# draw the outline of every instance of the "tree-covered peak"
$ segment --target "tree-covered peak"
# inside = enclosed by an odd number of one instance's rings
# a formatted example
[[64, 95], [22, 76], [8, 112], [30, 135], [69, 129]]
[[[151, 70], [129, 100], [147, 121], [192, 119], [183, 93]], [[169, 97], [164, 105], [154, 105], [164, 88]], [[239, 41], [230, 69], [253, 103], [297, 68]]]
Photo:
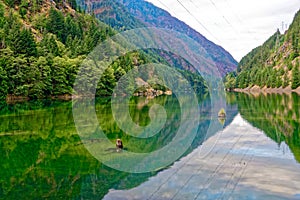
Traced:
[[236, 75], [231, 73], [225, 78], [225, 82], [227, 89], [242, 88], [249, 88], [247, 89], [256, 88], [287, 88], [287, 90], [296, 89], [300, 86], [299, 64], [300, 62], [300, 9], [295, 15], [294, 19], [288, 30], [282, 34], [278, 30], [266, 41], [260, 46], [254, 49], [241, 59], [240, 63], [239, 63]]

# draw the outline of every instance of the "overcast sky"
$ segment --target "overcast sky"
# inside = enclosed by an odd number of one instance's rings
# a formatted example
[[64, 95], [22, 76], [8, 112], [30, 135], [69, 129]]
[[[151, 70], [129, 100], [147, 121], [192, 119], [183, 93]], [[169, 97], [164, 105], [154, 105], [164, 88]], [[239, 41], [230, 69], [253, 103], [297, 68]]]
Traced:
[[207, 38], [217, 44], [221, 46], [231, 53], [234, 58], [238, 61], [245, 55], [254, 48], [260, 45], [276, 31], [278, 27], [282, 33], [282, 26], [285, 30], [292, 21], [295, 14], [300, 7], [300, 0], [179, 0], [146, 0], [166, 10], [172, 15], [188, 24]]

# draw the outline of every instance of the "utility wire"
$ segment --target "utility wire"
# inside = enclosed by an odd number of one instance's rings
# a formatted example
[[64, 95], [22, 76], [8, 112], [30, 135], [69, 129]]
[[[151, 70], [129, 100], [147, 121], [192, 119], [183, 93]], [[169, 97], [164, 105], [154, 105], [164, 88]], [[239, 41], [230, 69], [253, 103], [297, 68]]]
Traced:
[[[229, 7], [231, 12], [233, 15], [241, 25], [245, 23], [244, 22], [241, 18], [234, 10], [231, 5], [228, 1], [229, 0], [224, 0], [224, 1], [228, 6]], [[248, 30], [247, 33], [252, 36], [252, 39], [256, 41], [259, 41], [256, 37], [254, 33]]]
[[179, 0], [176, 1], [192, 16], [200, 26], [204, 29], [217, 41], [219, 42], [217, 43], [221, 43], [221, 42], [218, 38], [214, 36], [215, 35], [211, 33], [200, 21], [201, 20], [197, 20], [199, 19], [189, 11], [185, 5], [184, 7], [184, 4]]
[[231, 12], [235, 18], [239, 21], [240, 24], [244, 23], [243, 22], [239, 15], [234, 11], [234, 8], [233, 10], [231, 4], [227, 1], [229, 0], [224, 0], [226, 4], [227, 4], [231, 11]]
[[[216, 5], [212, 0], [209, 0], [210, 2], [216, 10], [222, 17], [225, 22], [232, 28], [237, 35], [238, 35], [238, 32], [235, 28], [229, 21], [222, 12]], [[194, 6], [198, 9], [200, 10], [199, 6], [192, 0], [189, 1], [194, 5], [192, 6]]]
[[213, 6], [214, 6], [218, 13], [219, 12], [220, 13], [227, 24], [232, 27], [233, 30], [237, 33], [236, 29], [234, 27], [225, 16], [222, 12], [216, 5], [213, 1], [214, 0], [209, 0]]

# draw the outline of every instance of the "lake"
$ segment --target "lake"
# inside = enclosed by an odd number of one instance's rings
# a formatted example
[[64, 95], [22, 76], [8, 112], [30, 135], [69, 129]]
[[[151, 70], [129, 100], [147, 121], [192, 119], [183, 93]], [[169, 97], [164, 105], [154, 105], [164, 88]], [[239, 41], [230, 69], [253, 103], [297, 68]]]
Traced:
[[[10, 104], [2, 103], [0, 111], [0, 149], [1, 153], [0, 172], [0, 199], [39, 199], [43, 198], [52, 199], [300, 199], [300, 97], [295, 94], [281, 94], [255, 95], [228, 93], [226, 97], [226, 108], [227, 116], [225, 121], [211, 115], [211, 106], [209, 98], [199, 101], [199, 116], [197, 130], [189, 130], [194, 132], [194, 138], [183, 154], [170, 164], [154, 172], [136, 173], [125, 172], [110, 168], [102, 163], [92, 155], [91, 148], [102, 142], [97, 136], [88, 137], [78, 134], [74, 121], [71, 101], [38, 101]], [[105, 147], [107, 157], [113, 159], [117, 156], [126, 155], [116, 151], [114, 144], [117, 138], [122, 138], [126, 151], [142, 153], [151, 152], [162, 148], [171, 142], [180, 126], [181, 111], [178, 100], [173, 96], [161, 96], [153, 99], [138, 97], [131, 98], [129, 106], [129, 112], [133, 122], [141, 126], [147, 126], [151, 121], [148, 113], [152, 105], [160, 105], [165, 108], [167, 117], [161, 131], [149, 138], [138, 138], [125, 134], [114, 120], [111, 110], [111, 100], [107, 98], [98, 98], [95, 102], [95, 109], [98, 122], [111, 145]]]

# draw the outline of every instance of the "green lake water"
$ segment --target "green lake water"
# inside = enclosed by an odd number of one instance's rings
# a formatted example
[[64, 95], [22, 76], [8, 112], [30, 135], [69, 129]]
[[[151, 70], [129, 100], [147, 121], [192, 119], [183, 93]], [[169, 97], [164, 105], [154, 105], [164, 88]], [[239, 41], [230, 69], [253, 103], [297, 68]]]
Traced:
[[[199, 102], [199, 124], [195, 139], [182, 156], [174, 163], [156, 172], [140, 173], [128, 173], [109, 168], [93, 157], [85, 146], [97, 143], [97, 138], [84, 141], [78, 134], [73, 119], [72, 102], [56, 101], [40, 101], [10, 104], [2, 103], [0, 111], [0, 150], [1, 154], [0, 169], [0, 199], [103, 199], [138, 199], [142, 198], [165, 199], [180, 199], [177, 194], [194, 194], [185, 199], [215, 199], [216, 194], [225, 194], [234, 198], [239, 198], [239, 195], [256, 192], [253, 187], [245, 187], [241, 192], [233, 193], [220, 192], [226, 185], [208, 194], [205, 189], [193, 188], [194, 184], [188, 185], [189, 181], [207, 182], [205, 178], [201, 177], [190, 179], [183, 176], [181, 180], [186, 180], [179, 186], [174, 186], [181, 181], [166, 178], [165, 174], [172, 172], [187, 159], [197, 160], [197, 151], [217, 137], [219, 142], [216, 146], [211, 145], [220, 155], [225, 152], [226, 158], [230, 155], [237, 155], [239, 149], [232, 148], [228, 150], [222, 146], [230, 136], [240, 133], [235, 123], [240, 119], [244, 120], [248, 129], [255, 130], [249, 133], [265, 137], [262, 141], [269, 140], [261, 144], [259, 139], [255, 143], [258, 147], [250, 150], [252, 157], [261, 155], [259, 150], [262, 146], [273, 155], [273, 149], [278, 149], [283, 160], [287, 157], [290, 162], [284, 162], [285, 167], [292, 165], [286, 172], [293, 170], [300, 172], [300, 114], [300, 97], [295, 94], [287, 95], [263, 95], [256, 97], [252, 95], [229, 93], [227, 97], [227, 117], [225, 122], [221, 121], [222, 130], [210, 131], [210, 135], [206, 135], [213, 121], [218, 121], [215, 117], [211, 117], [211, 107], [209, 98]], [[117, 125], [113, 118], [110, 99], [106, 98], [96, 99], [95, 108], [99, 123], [105, 134], [112, 144], [107, 153], [115, 154], [114, 142], [117, 138], [121, 138], [125, 146], [126, 150], [136, 152], [150, 152], [163, 147], [171, 141], [180, 125], [180, 109], [178, 101], [172, 96], [163, 96], [153, 99], [148, 99], [140, 97], [132, 98], [129, 107], [130, 115], [133, 121], [143, 127], [151, 123], [148, 113], [151, 106], [155, 104], [163, 105], [168, 116], [165, 125], [160, 132], [151, 138], [139, 139], [126, 135]], [[300, 198], [298, 188], [292, 188], [289, 190], [285, 189], [284, 197]], [[190, 165], [180, 168], [191, 172], [200, 166], [189, 169]], [[218, 136], [223, 130], [227, 130], [229, 137]], [[295, 178], [292, 183], [300, 185], [300, 176]], [[149, 192], [142, 187], [150, 183], [153, 188], [148, 186]], [[164, 182], [166, 185], [154, 187], [156, 183]], [[213, 158], [209, 156], [201, 160], [208, 161]], [[259, 171], [259, 165], [254, 165], [253, 169]], [[278, 179], [287, 176], [284, 174], [279, 174]], [[262, 189], [272, 195], [272, 190]], [[169, 191], [172, 195], [165, 195], [164, 191]], [[244, 141], [247, 146], [247, 140], [243, 134]], [[286, 153], [282, 153], [283, 146]], [[206, 188], [211, 188], [208, 183]], [[274, 195], [280, 199], [280, 195]], [[230, 142], [238, 137], [234, 137]], [[265, 197], [261, 195], [257, 198]], [[247, 162], [251, 161], [250, 157]], [[212, 174], [208, 172], [204, 174]], [[264, 194], [261, 190], [260, 194]]]

